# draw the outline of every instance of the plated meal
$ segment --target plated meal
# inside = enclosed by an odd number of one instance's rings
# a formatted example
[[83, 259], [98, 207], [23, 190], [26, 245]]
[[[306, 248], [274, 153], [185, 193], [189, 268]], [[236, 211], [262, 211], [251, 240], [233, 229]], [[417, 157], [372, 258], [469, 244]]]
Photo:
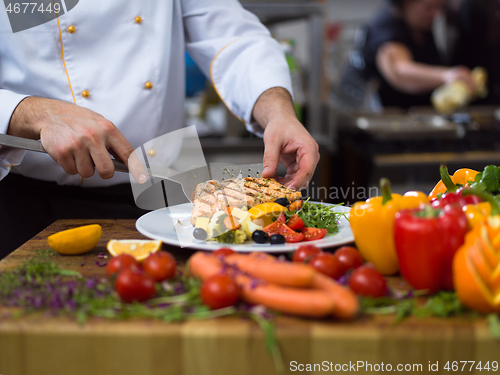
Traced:
[[337, 229], [337, 224], [341, 214], [332, 212], [331, 207], [326, 207], [316, 203], [304, 202], [300, 192], [288, 188], [270, 178], [258, 178], [249, 177], [241, 179], [234, 178], [221, 181], [212, 180], [197, 185], [190, 222], [194, 227], [193, 236], [196, 240], [205, 241], [215, 241], [219, 243], [240, 244], [250, 240], [260, 244], [264, 243], [277, 244], [292, 243], [322, 239], [328, 233], [334, 233]]
[[208, 181], [198, 184], [195, 190], [193, 202], [169, 207], [149, 212], [137, 220], [136, 227], [141, 234], [170, 245], [210, 251], [216, 251], [222, 244], [238, 252], [288, 252], [299, 246], [304, 241], [314, 241], [314, 245], [321, 248], [338, 246], [353, 242], [354, 238], [347, 218], [350, 208], [326, 203], [314, 202], [308, 199], [303, 199], [301, 193], [286, 187], [271, 178], [248, 178], [233, 178]]

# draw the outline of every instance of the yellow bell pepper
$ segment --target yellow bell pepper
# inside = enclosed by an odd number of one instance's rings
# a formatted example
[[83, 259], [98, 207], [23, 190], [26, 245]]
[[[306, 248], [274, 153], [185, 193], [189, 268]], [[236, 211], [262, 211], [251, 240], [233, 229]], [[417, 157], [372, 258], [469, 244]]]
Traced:
[[354, 204], [350, 212], [350, 223], [355, 239], [356, 246], [366, 260], [374, 264], [375, 268], [381, 273], [385, 275], [390, 275], [396, 273], [399, 269], [397, 256], [394, 243], [394, 229], [393, 231], [395, 213], [403, 209], [412, 209], [424, 204], [428, 203], [427, 195], [421, 192], [411, 191], [406, 193], [402, 196], [399, 194], [391, 194], [389, 180], [384, 178], [381, 181], [382, 196], [371, 198], [363, 202], [358, 202]]
[[470, 204], [463, 207], [463, 210], [467, 218], [470, 228], [472, 228], [489, 216], [491, 211], [491, 206], [489, 202], [483, 202], [475, 205]]
[[[457, 170], [452, 176], [448, 174], [448, 168], [444, 165], [440, 165], [440, 173], [442, 178], [436, 185], [430, 193], [428, 197], [429, 201], [437, 198], [439, 194], [442, 194], [448, 191], [454, 191], [460, 186], [469, 186], [467, 181], [474, 181], [476, 176], [479, 172], [475, 170], [465, 168]], [[451, 189], [451, 184], [456, 186], [455, 189]], [[445, 177], [449, 175], [451, 182]]]

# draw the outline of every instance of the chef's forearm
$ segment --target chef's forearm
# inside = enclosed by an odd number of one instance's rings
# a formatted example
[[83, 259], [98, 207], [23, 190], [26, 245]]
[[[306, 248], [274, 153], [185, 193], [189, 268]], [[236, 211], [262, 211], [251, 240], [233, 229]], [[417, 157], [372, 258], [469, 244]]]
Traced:
[[37, 101], [44, 99], [33, 97], [25, 97], [18, 105], [12, 114], [7, 132], [7, 134], [20, 137], [34, 139], [40, 139], [40, 130], [38, 130], [32, 120], [37, 116], [35, 114], [42, 108], [37, 108]]
[[296, 113], [293, 104], [292, 98], [288, 90], [281, 87], [273, 87], [264, 92], [258, 99], [254, 106], [253, 113], [252, 111], [253, 117], [261, 127], [265, 129], [268, 123], [274, 118], [292, 118], [296, 119]]

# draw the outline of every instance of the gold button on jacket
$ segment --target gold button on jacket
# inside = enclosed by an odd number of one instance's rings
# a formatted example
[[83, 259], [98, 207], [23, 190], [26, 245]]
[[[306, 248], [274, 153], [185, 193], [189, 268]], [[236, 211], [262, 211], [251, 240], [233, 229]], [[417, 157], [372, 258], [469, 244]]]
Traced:
[[67, 30], [69, 33], [74, 33], [76, 30], [75, 26], [72, 26], [72, 25], [68, 27]]
[[148, 81], [148, 82], [145, 83], [145, 88], [148, 89], [152, 89], [153, 85], [152, 83]]

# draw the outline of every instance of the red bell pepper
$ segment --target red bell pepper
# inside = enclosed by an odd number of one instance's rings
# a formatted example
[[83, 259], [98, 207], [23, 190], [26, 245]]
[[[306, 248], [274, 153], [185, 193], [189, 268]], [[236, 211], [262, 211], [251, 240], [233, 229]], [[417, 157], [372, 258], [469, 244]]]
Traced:
[[463, 191], [468, 188], [455, 184], [449, 176], [447, 167], [445, 165], [441, 165], [440, 169], [440, 173], [442, 181], [447, 190], [447, 192], [439, 196], [431, 202], [432, 206], [436, 208], [442, 208], [450, 204], [456, 204], [462, 208], [466, 205], [471, 204], [477, 204], [482, 202], [482, 199], [476, 195], [469, 195], [471, 194], [464, 195]]
[[427, 289], [431, 294], [441, 289], [453, 290], [452, 263], [454, 254], [464, 242], [464, 237], [469, 229], [467, 218], [460, 207], [456, 205], [448, 205], [440, 210], [427, 205], [413, 210], [403, 210], [396, 213], [394, 231], [396, 251], [402, 276], [416, 289]]

